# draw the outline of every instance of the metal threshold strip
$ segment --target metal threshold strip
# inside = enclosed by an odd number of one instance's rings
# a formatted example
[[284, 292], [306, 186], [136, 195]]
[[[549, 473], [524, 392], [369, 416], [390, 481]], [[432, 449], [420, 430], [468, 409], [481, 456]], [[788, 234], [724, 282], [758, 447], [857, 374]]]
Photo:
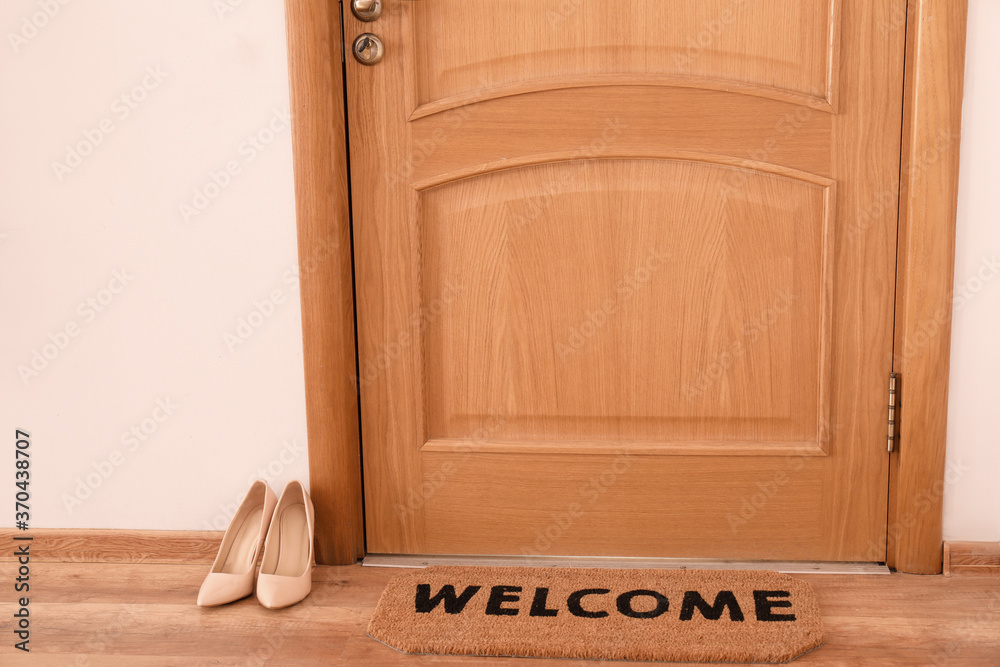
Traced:
[[530, 556], [451, 555], [370, 554], [363, 559], [363, 566], [395, 568], [422, 568], [436, 566], [550, 567], [626, 568], [639, 569], [702, 569], [725, 570], [768, 570], [792, 574], [829, 574], [880, 575], [891, 574], [886, 564], [870, 562], [775, 561], [751, 561], [661, 558]]

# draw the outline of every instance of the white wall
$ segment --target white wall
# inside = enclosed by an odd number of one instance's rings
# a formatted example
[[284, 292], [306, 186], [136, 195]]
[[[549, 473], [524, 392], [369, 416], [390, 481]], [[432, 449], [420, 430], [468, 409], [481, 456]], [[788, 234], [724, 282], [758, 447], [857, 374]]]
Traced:
[[1000, 103], [1000, 3], [995, 0], [970, 0], [959, 202], [955, 284], [956, 294], [953, 332], [948, 429], [948, 458], [950, 481], [944, 496], [944, 530], [946, 540], [1000, 541], [1000, 209], [994, 200], [1000, 183], [1000, 126], [996, 120]]
[[[0, 9], [0, 262], [3, 368], [0, 392], [3, 439], [20, 427], [32, 432], [34, 526], [191, 529], [221, 527], [251, 478], [263, 473], [279, 487], [290, 478], [307, 478], [299, 303], [293, 272], [296, 263], [285, 44], [282, 1], [178, 0], [171, 2], [6, 0]], [[954, 473], [945, 494], [945, 534], [949, 539], [1000, 540], [1000, 350], [1000, 281], [987, 262], [1000, 258], [1000, 221], [992, 196], [1000, 179], [1000, 136], [994, 110], [1000, 107], [1000, 5], [994, 0], [971, 0], [967, 83], [956, 281], [969, 295], [956, 313], [949, 422], [949, 463]], [[243, 344], [231, 346], [225, 338], [273, 292], [283, 300]], [[181, 210], [231, 161], [238, 170], [200, 213], [186, 220]], [[111, 130], [71, 173], [55, 174], [53, 162], [64, 162], [67, 148], [96, 135], [103, 119]], [[53, 357], [38, 375], [22, 379], [17, 367], [31, 365], [35, 350]], [[117, 295], [106, 290], [116, 271], [125, 271], [128, 283]], [[176, 406], [162, 424], [153, 423], [158, 399]], [[34, 19], [43, 26], [22, 42], [10, 39]], [[151, 434], [139, 443], [122, 436], [143, 422]], [[98, 471], [116, 450], [120, 463], [105, 480]], [[119, 99], [146, 81], [133, 110]], [[253, 134], [268, 139], [273, 138], [260, 152], [245, 141]], [[76, 323], [79, 334], [62, 342], [60, 332]], [[92, 313], [86, 299], [111, 301]], [[46, 19], [40, 6], [60, 8]], [[48, 347], [54, 337], [65, 349]], [[217, 7], [236, 6], [220, 16]]]
[[[260, 473], [271, 478], [278, 491], [289, 478], [308, 478], [299, 297], [295, 278], [296, 252], [286, 49], [282, 1], [230, 2], [238, 7], [220, 16], [211, 0], [131, 1], [4, 0], [0, 12], [0, 259], [3, 369], [0, 391], [3, 450], [12, 449], [15, 427], [32, 433], [32, 524], [37, 527], [97, 527], [192, 529], [226, 526], [227, 512]], [[253, 313], [256, 302], [266, 314], [245, 341], [238, 337], [237, 322]], [[195, 190], [208, 187], [209, 200], [195, 202]], [[205, 208], [194, 216], [180, 206], [197, 204]], [[70, 159], [66, 169], [68, 146], [86, 155]], [[230, 161], [236, 176], [218, 176]], [[3, 478], [13, 479], [8, 456]], [[225, 187], [211, 186], [213, 172]]]

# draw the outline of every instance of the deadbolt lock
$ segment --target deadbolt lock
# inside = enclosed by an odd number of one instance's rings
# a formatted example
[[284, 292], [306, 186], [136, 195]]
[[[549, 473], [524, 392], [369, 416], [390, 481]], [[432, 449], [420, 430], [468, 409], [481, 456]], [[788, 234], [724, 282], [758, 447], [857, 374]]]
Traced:
[[366, 22], [374, 21], [381, 16], [383, 9], [383, 4], [382, 0], [352, 0], [351, 7], [353, 14], [360, 20]]
[[384, 55], [384, 46], [382, 40], [377, 36], [371, 33], [364, 33], [355, 40], [353, 46], [353, 52], [356, 59], [361, 63], [365, 65], [373, 65], [379, 63], [382, 59]]

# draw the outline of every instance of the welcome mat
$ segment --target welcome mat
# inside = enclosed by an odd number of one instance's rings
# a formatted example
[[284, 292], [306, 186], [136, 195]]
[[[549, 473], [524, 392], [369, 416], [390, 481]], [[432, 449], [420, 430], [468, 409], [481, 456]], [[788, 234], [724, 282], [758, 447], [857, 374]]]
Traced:
[[369, 636], [404, 653], [683, 662], [787, 662], [821, 645], [823, 636], [819, 608], [811, 586], [784, 574], [765, 571], [641, 570], [550, 568], [433, 567], [397, 575], [389, 582], [370, 621]]

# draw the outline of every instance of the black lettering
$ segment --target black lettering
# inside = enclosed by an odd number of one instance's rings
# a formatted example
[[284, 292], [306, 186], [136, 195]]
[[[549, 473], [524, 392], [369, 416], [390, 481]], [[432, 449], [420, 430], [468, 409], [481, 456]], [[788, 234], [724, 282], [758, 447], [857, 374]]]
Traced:
[[724, 610], [728, 607], [731, 621], [744, 621], [744, 615], [732, 591], [721, 591], [717, 594], [714, 604], [710, 606], [697, 591], [687, 591], [683, 600], [679, 620], [684, 621], [691, 621], [696, 608], [704, 618], [711, 620], [719, 620]]
[[[669, 610], [669, 602], [667, 597], [656, 591], [646, 590], [640, 589], [627, 592], [620, 595], [617, 599], [617, 607], [619, 612], [627, 617], [645, 619], [658, 617]], [[632, 605], [632, 600], [638, 596], [652, 597], [656, 602], [656, 607], [649, 611], [635, 611]]]
[[781, 621], [795, 621], [797, 617], [793, 614], [776, 614], [772, 612], [772, 608], [787, 608], [793, 606], [790, 600], [772, 600], [769, 598], [782, 597], [790, 597], [789, 591], [765, 591], [755, 590], [754, 595], [756, 610], [756, 617], [758, 621], [768, 622]]
[[513, 586], [493, 586], [491, 592], [486, 608], [485, 615], [500, 616], [516, 616], [520, 611], [515, 608], [505, 608], [502, 606], [504, 602], [518, 602], [520, 598], [518, 595], [511, 595], [511, 593], [517, 593], [521, 592], [522, 588]]
[[558, 613], [558, 609], [547, 609], [547, 597], [549, 592], [549, 588], [537, 588], [534, 597], [530, 613], [531, 617], [555, 617]]
[[593, 589], [585, 589], [573, 592], [569, 597], [567, 603], [568, 608], [571, 614], [578, 617], [589, 618], [601, 618], [609, 616], [608, 612], [604, 611], [591, 612], [583, 609], [581, 603], [583, 597], [590, 595], [601, 595], [610, 593], [610, 589], [602, 589], [597, 588]]
[[440, 592], [433, 597], [430, 596], [430, 584], [418, 584], [416, 593], [415, 603], [416, 613], [431, 613], [443, 600], [445, 612], [449, 614], [458, 614], [462, 612], [469, 601], [480, 590], [481, 586], [468, 586], [461, 595], [457, 596], [453, 585], [444, 585]]

